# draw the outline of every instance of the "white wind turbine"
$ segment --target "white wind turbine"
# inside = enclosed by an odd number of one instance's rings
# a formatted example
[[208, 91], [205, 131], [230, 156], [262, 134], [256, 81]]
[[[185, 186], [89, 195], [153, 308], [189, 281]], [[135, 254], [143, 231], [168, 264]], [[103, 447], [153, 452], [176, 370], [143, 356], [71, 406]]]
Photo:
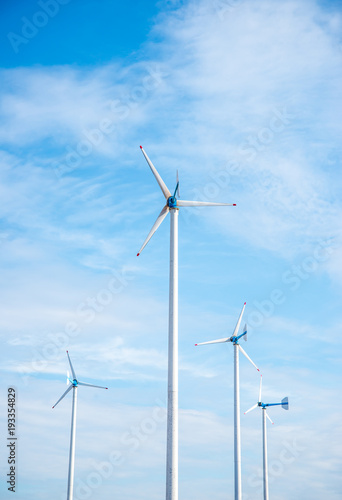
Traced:
[[258, 407], [262, 408], [262, 418], [263, 440], [263, 486], [264, 500], [269, 500], [268, 487], [268, 474], [267, 451], [267, 444], [266, 421], [267, 417], [273, 425], [273, 422], [267, 413], [266, 408], [272, 406], [279, 406], [281, 405], [283, 409], [288, 410], [289, 408], [288, 397], [283, 398], [280, 403], [264, 403], [261, 401], [262, 381], [262, 374], [260, 380], [259, 393], [259, 397], [258, 402], [249, 409], [244, 413], [246, 414], [251, 411]]
[[168, 396], [167, 419], [167, 455], [166, 478], [166, 500], [178, 500], [178, 215], [179, 207], [218, 206], [234, 206], [237, 204], [218, 203], [195, 201], [188, 201], [180, 200], [175, 196], [179, 194], [179, 185], [178, 178], [173, 196], [142, 147], [140, 146], [142, 152], [166, 199], [166, 203], [147, 237], [137, 255], [139, 256], [142, 251], [167, 215], [170, 212], [170, 270], [169, 293], [169, 323], [168, 366]]
[[60, 401], [67, 395], [69, 391], [73, 390], [72, 410], [71, 427], [70, 447], [69, 458], [68, 483], [67, 500], [72, 500], [73, 496], [74, 470], [75, 448], [76, 417], [77, 395], [77, 390], [78, 386], [82, 386], [93, 387], [97, 388], [108, 389], [107, 387], [99, 386], [85, 383], [78, 381], [70, 359], [68, 351], [66, 351], [72, 375], [73, 379], [72, 380], [68, 378], [71, 384], [68, 388], [55, 404], [52, 408], [55, 408]]
[[234, 346], [234, 478], [235, 500], [241, 500], [242, 496], [241, 483], [241, 449], [240, 426], [240, 400], [239, 377], [239, 351], [245, 356], [258, 371], [261, 371], [259, 369], [243, 349], [239, 343], [239, 339], [242, 338], [247, 342], [247, 326], [246, 324], [242, 334], [238, 335], [238, 333], [246, 304], [245, 302], [242, 309], [232, 336], [231, 337], [195, 344], [196, 346], [210, 344], [232, 342]]

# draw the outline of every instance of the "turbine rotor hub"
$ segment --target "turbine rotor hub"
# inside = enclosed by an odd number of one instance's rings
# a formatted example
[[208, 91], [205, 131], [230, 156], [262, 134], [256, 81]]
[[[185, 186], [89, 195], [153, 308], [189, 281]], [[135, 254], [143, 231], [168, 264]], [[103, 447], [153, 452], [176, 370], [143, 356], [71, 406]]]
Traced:
[[175, 196], [170, 196], [167, 201], [167, 204], [169, 208], [177, 208], [177, 200]]

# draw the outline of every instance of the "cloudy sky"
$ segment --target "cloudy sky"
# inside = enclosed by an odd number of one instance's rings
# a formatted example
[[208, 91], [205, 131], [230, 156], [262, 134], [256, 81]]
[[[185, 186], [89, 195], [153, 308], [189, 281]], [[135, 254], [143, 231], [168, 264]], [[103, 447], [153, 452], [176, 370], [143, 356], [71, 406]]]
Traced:
[[[341, 382], [342, 286], [341, 217], [342, 11], [340, 1], [203, 0], [183, 1], [19, 0], [1, 3], [0, 190], [1, 310], [1, 445], [0, 450], [1, 498], [12, 498], [4, 479], [9, 471], [7, 440], [7, 387], [17, 390], [17, 500], [62, 500], [66, 496], [71, 404], [69, 395], [55, 410], [50, 409], [66, 388], [67, 348], [81, 381], [108, 386], [110, 391], [79, 388], [74, 499], [155, 500], [165, 496], [169, 220], [165, 221], [138, 259], [136, 254], [163, 205], [163, 197], [138, 147], [142, 144], [172, 192], [179, 170], [181, 198], [238, 203], [235, 208], [181, 209], [179, 221], [179, 311], [180, 499], [233, 498], [233, 349], [230, 344], [195, 348], [194, 343], [230, 335], [245, 300], [249, 339], [244, 348], [263, 372], [264, 400], [275, 403], [288, 394], [291, 411], [268, 410], [275, 424], [268, 427], [271, 499], [277, 500], [341, 499]], [[241, 418], [243, 500], [262, 498], [261, 412], [257, 410]], [[240, 367], [242, 412], [257, 402], [259, 375], [244, 357]]]

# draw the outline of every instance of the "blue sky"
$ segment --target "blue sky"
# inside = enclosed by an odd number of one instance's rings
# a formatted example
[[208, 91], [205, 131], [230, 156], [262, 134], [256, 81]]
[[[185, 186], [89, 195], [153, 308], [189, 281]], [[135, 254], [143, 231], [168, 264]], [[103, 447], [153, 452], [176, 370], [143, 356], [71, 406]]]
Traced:
[[[66, 1], [62, 2], [3, 2], [1, 6], [0, 187], [1, 200], [0, 233], [1, 265], [1, 425], [3, 432], [0, 460], [1, 477], [8, 473], [4, 415], [8, 386], [15, 386], [18, 394], [18, 500], [65, 499], [69, 441], [71, 398], [65, 399], [54, 411], [50, 408], [64, 391], [68, 349], [80, 380], [110, 387], [110, 391], [79, 390], [74, 498], [151, 500], [163, 497], [165, 488], [169, 226], [166, 220], [138, 259], [137, 252], [162, 207], [162, 195], [140, 151], [141, 143], [172, 191], [179, 169], [181, 198], [238, 203], [236, 208], [182, 209], [179, 220], [180, 367], [179, 380], [180, 416], [180, 498], [229, 498], [233, 491], [233, 350], [229, 344], [194, 348], [195, 343], [230, 335], [244, 300], [250, 340], [243, 346], [262, 371], [265, 400], [277, 401], [288, 394], [291, 411], [269, 410], [275, 425], [269, 427], [270, 496], [275, 500], [341, 498], [341, 324], [342, 267], [341, 248], [341, 81], [342, 77], [341, 12], [340, 2], [246, 0], [131, 2]], [[261, 415], [256, 411], [241, 417], [243, 500], [261, 498]], [[251, 407], [258, 395], [258, 375], [245, 359], [241, 359], [241, 410]], [[1, 497], [11, 495], [2, 482]]]

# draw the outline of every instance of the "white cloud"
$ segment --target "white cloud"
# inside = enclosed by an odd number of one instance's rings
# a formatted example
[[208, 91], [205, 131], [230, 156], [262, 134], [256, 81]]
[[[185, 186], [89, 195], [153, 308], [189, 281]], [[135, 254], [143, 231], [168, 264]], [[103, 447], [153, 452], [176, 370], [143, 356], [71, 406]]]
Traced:
[[[99, 152], [116, 159], [116, 170], [128, 151], [121, 141], [126, 140], [129, 147], [133, 129], [137, 131], [143, 122], [149, 130], [143, 134], [154, 161], [161, 166], [171, 166], [164, 156], [168, 154], [184, 171], [204, 173], [211, 167], [214, 181], [219, 171], [230, 170], [228, 161], [238, 161], [240, 168], [223, 187], [216, 185], [213, 198], [234, 199], [240, 210], [227, 220], [220, 216], [216, 226], [223, 234], [234, 235], [241, 241], [291, 257], [303, 251], [308, 252], [319, 238], [335, 236], [341, 213], [341, 207], [331, 186], [333, 178], [324, 166], [329, 152], [323, 146], [337, 151], [341, 130], [336, 115], [341, 103], [339, 88], [336, 84], [342, 77], [336, 29], [331, 27], [340, 24], [340, 17], [335, 13], [324, 13], [312, 2], [287, 2], [278, 6], [265, 1], [260, 3], [242, 2], [222, 13], [220, 6], [192, 3], [161, 19], [157, 32], [164, 38], [158, 54], [160, 73], [148, 88], [151, 63], [140, 63], [125, 67], [119, 64], [88, 70], [69, 68], [46, 68], [6, 70], [4, 75], [8, 85], [3, 97], [2, 118], [7, 123], [2, 132], [4, 143], [19, 141], [29, 144], [48, 139], [57, 155], [46, 166], [53, 178], [56, 162], [65, 165], [69, 146], [74, 152], [85, 138], [84, 129], [97, 128], [101, 119], [108, 117], [115, 122], [115, 132], [104, 137], [91, 153], [81, 157], [69, 174], [78, 178], [79, 183], [69, 187], [77, 198], [76, 189], [81, 187], [81, 198], [92, 198], [88, 222], [127, 213], [127, 202], [114, 214], [110, 207], [115, 203], [102, 195], [105, 179], [97, 186], [94, 179], [81, 186], [80, 172], [91, 165]], [[111, 113], [109, 101], [117, 99], [128, 106], [126, 111]], [[213, 178], [197, 179], [205, 198]], [[85, 214], [77, 212], [68, 216], [68, 221], [80, 224]], [[205, 213], [209, 223], [213, 222], [213, 214]]]
[[[151, 415], [156, 398], [165, 401], [167, 369], [168, 228], [165, 222], [139, 262], [134, 256], [160, 210], [163, 198], [138, 149], [141, 141], [168, 184], [174, 180], [177, 167], [180, 171], [182, 197], [237, 202], [236, 209], [205, 211], [182, 211], [180, 259], [180, 411], [182, 496], [202, 500], [210, 495], [222, 500], [232, 488], [232, 349], [194, 350], [193, 343], [230, 334], [245, 294], [249, 296], [247, 318], [278, 287], [287, 300], [262, 317], [262, 325], [252, 327], [246, 350], [265, 373], [264, 397], [290, 397], [290, 411], [275, 413], [269, 441], [270, 460], [274, 467], [271, 489], [273, 499], [284, 500], [289, 496], [319, 500], [329, 491], [330, 500], [337, 500], [340, 488], [339, 427], [339, 331], [339, 295], [327, 277], [341, 285], [340, 226], [341, 51], [338, 43], [342, 17], [311, 1], [276, 3], [264, 0], [257, 3], [248, 1], [179, 3], [158, 18], [155, 30], [139, 55], [141, 63], [118, 62], [93, 68], [41, 67], [1, 70], [5, 83], [0, 110], [2, 143], [0, 185], [2, 227], [0, 241], [3, 254], [1, 331], [4, 345], [1, 366], [7, 382], [16, 383], [20, 391], [21, 457], [25, 477], [40, 479], [47, 470], [62, 492], [65, 486], [70, 410], [68, 403], [52, 416], [47, 409], [61, 390], [67, 365], [64, 351], [68, 346], [79, 377], [97, 382], [108, 380], [110, 401], [95, 393], [80, 401], [79, 477], [85, 480], [92, 469], [89, 455], [101, 463], [115, 449], [128, 451], [120, 438]], [[140, 490], [142, 498], [160, 498], [164, 491], [165, 421], [155, 431], [101, 487], [101, 497], [111, 498], [115, 487], [119, 498], [130, 498]], [[262, 493], [258, 484], [261, 463], [259, 413], [243, 420], [244, 490], [252, 498]], [[55, 162], [65, 163], [67, 152], [81, 147], [86, 134], [108, 116], [115, 126], [77, 165], [58, 176]], [[244, 358], [241, 363], [241, 409], [251, 407], [258, 390], [258, 375]], [[295, 439], [303, 449], [289, 464], [280, 463], [285, 441], [292, 445]], [[122, 290], [108, 299], [108, 284], [113, 271], [127, 278]], [[294, 289], [294, 265], [309, 268], [315, 258], [318, 267]], [[73, 338], [60, 337], [69, 322], [76, 322], [80, 332]], [[319, 262], [316, 250], [322, 240], [334, 251]], [[91, 321], [77, 311], [85, 303]], [[98, 441], [99, 413], [104, 440]], [[45, 347], [59, 337], [49, 355]], [[284, 281], [284, 272], [292, 273], [291, 283]], [[161, 72], [151, 80], [151, 67]], [[123, 107], [112, 109], [115, 98]], [[88, 304], [95, 299], [98, 311]], [[277, 476], [276, 464], [284, 467]]]

